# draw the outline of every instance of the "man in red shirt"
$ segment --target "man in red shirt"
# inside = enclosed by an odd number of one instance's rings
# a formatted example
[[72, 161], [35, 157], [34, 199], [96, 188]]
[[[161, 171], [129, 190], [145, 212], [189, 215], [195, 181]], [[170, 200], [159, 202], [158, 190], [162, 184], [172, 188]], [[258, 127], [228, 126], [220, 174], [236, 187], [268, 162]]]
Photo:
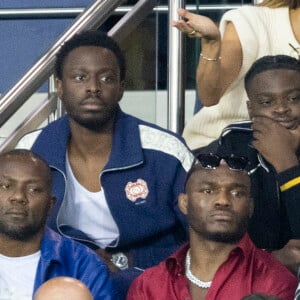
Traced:
[[276, 296], [285, 300], [293, 299], [297, 283], [295, 276], [269, 253], [255, 247], [246, 232], [249, 220], [253, 212], [253, 204], [250, 194], [250, 179], [246, 171], [248, 164], [247, 158], [232, 156], [223, 157], [213, 154], [200, 154], [197, 161], [189, 172], [184, 193], [179, 196], [179, 208], [188, 217], [190, 242], [182, 247], [165, 261], [161, 262], [158, 266], [148, 269], [134, 281], [127, 295], [127, 300], [153, 299], [158, 300], [172, 299], [189, 300], [194, 299], [201, 300], [224, 299], [239, 300], [243, 297], [252, 293], [263, 293]]

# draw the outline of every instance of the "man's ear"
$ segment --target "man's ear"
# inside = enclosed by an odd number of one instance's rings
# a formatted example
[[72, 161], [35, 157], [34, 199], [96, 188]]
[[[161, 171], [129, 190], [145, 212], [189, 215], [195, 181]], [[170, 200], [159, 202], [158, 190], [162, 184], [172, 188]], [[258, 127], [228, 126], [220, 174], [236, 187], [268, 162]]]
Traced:
[[62, 93], [63, 95], [62, 88], [62, 81], [60, 79], [56, 79], [56, 86], [57, 94], [60, 99], [62, 99]]
[[187, 194], [183, 193], [180, 193], [178, 197], [178, 204], [179, 208], [184, 215], [187, 215], [187, 211], [188, 199]]

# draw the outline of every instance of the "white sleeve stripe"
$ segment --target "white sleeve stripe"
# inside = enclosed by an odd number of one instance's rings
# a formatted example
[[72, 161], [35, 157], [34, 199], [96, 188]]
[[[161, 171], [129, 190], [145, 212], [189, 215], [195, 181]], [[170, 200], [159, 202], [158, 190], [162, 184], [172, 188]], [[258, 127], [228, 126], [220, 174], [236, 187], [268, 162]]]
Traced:
[[147, 126], [143, 125], [139, 125], [139, 128], [142, 146], [143, 149], [150, 149], [160, 151], [170, 155], [178, 159], [181, 163], [187, 173], [191, 167], [194, 160], [194, 156], [180, 140], [174, 136], [164, 131]]

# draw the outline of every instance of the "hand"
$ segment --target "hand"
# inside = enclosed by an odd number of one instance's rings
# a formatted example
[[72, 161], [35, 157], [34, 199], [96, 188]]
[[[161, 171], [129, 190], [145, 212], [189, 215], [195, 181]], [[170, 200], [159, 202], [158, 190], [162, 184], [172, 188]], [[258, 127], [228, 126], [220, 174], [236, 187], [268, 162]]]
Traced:
[[106, 263], [108, 267], [111, 272], [115, 272], [119, 271], [119, 267], [118, 269], [111, 261], [112, 255], [106, 251], [100, 248], [96, 249], [95, 251], [102, 259]]
[[288, 169], [299, 164], [297, 156], [297, 152], [299, 147], [300, 141], [300, 127], [294, 130], [289, 130], [284, 127], [277, 122], [271, 119], [266, 117], [262, 117], [258, 116], [253, 118], [253, 123], [252, 127], [254, 140], [252, 144], [257, 151], [262, 154], [265, 159], [275, 168], [278, 173]]
[[[209, 42], [220, 41], [221, 37], [220, 36], [220, 32], [218, 28], [214, 22], [209, 18], [204, 16], [192, 13], [184, 9], [178, 9], [178, 14], [184, 19], [177, 21], [172, 21], [171, 25], [178, 29], [182, 32], [187, 34], [191, 37], [196, 38], [194, 37], [206, 39], [208, 43]], [[188, 34], [195, 31], [195, 34], [191, 35]]]

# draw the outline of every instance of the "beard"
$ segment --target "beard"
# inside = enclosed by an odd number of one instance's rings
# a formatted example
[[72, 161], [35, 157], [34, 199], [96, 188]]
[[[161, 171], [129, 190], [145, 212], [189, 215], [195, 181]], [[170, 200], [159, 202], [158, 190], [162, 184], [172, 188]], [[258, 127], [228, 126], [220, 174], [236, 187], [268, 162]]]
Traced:
[[5, 236], [13, 240], [18, 241], [22, 241], [24, 242], [29, 240], [33, 238], [33, 237], [44, 229], [46, 222], [46, 216], [45, 218], [40, 220], [40, 222], [32, 222], [31, 224], [16, 226], [18, 225], [12, 226], [10, 226], [0, 220], [0, 233]]
[[68, 112], [68, 116], [81, 126], [85, 128], [94, 132], [99, 132], [103, 130], [106, 126], [106, 125], [111, 124], [113, 120], [114, 120], [118, 110], [119, 105], [116, 105], [112, 106], [107, 106], [104, 111], [97, 115], [93, 117], [88, 118], [84, 118], [81, 114], [72, 113], [72, 111]]
[[224, 231], [216, 231], [208, 230], [206, 226], [203, 222], [193, 222], [190, 218], [189, 221], [190, 227], [200, 236], [207, 240], [222, 243], [231, 244], [235, 244], [240, 241], [247, 231], [250, 218], [249, 216], [242, 216], [242, 217], [236, 220], [234, 228], [232, 230]]
[[[68, 117], [75, 121], [79, 125], [89, 130], [96, 132], [100, 132], [108, 126], [114, 122], [116, 115], [119, 109], [119, 102], [109, 103], [105, 104], [102, 102], [103, 108], [99, 111], [82, 111], [79, 104], [75, 106], [63, 97], [62, 96], [62, 100], [66, 110]], [[102, 100], [98, 99], [99, 103]], [[97, 97], [94, 98], [97, 99]]]
[[100, 132], [110, 120], [111, 119], [88, 119], [78, 118], [75, 116], [70, 116], [73, 120], [81, 126], [91, 131], [96, 132]]
[[244, 221], [240, 223], [235, 231], [231, 232], [203, 232], [202, 235], [205, 239], [216, 242], [230, 244], [235, 244], [240, 241], [247, 231], [249, 221], [249, 217], [246, 221], [246, 219], [241, 220]]

